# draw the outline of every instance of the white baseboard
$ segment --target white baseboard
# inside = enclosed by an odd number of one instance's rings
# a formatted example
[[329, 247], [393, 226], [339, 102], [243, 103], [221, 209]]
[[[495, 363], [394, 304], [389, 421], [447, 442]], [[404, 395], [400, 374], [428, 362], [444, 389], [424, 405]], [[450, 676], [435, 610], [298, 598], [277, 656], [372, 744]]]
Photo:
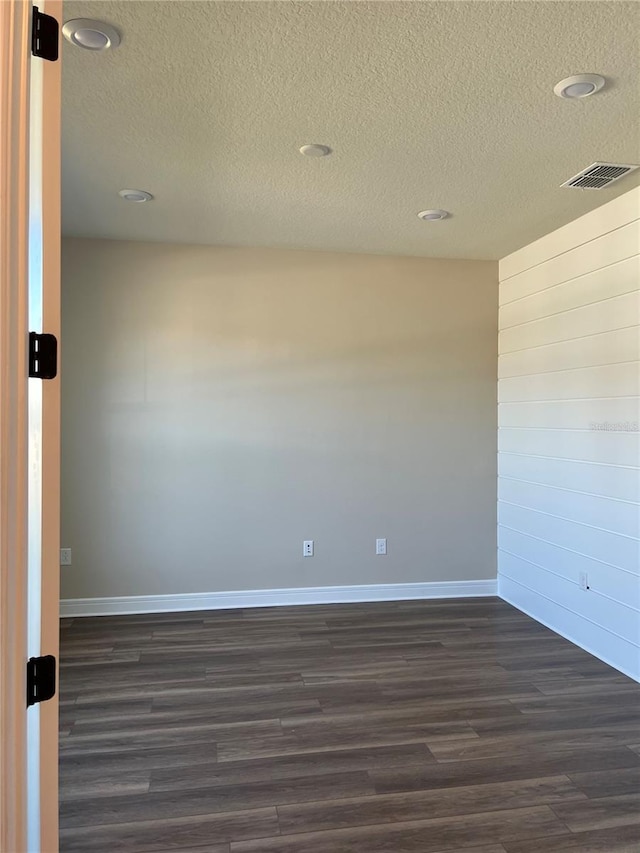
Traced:
[[209, 610], [297, 605], [449, 598], [497, 596], [497, 579], [485, 580], [399, 584], [384, 584], [218, 592], [139, 596], [71, 599], [62, 600], [60, 604], [60, 616], [67, 617], [97, 616], [167, 612]]
[[504, 575], [500, 575], [498, 585], [500, 598], [567, 640], [635, 681], [640, 682], [640, 648], [605, 628], [566, 608]]

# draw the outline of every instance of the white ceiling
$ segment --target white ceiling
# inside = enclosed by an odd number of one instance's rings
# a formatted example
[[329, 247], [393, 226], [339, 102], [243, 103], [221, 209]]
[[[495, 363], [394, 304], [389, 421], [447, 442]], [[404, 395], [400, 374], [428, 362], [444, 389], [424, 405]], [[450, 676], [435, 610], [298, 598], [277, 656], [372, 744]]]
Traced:
[[[100, 55], [65, 44], [63, 55], [63, 222], [66, 235], [211, 244], [285, 247], [465, 258], [498, 258], [639, 184], [638, 172], [600, 192], [560, 189], [559, 184], [596, 160], [640, 164], [640, 4], [633, 2], [432, 2], [204, 2], [135, 0], [65, 2], [65, 18], [94, 17], [115, 25], [123, 35], [120, 48]], [[564, 102], [551, 91], [559, 79], [577, 72], [599, 72], [610, 82], [604, 91], [583, 101]], [[143, 206], [124, 202], [116, 194], [124, 186], [149, 190], [156, 200]], [[320, 160], [302, 157], [297, 148], [308, 141], [329, 144], [336, 153]], [[454, 218], [430, 225], [417, 220], [416, 212], [432, 206], [451, 210]]]

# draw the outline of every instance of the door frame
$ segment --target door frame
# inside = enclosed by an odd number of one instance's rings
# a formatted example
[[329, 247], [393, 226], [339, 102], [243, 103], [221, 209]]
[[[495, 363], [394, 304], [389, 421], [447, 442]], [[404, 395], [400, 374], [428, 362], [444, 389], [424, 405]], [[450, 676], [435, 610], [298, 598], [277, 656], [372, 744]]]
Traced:
[[[29, 146], [31, 35], [32, 3], [28, 0], [0, 0], [0, 596], [0, 851], [27, 851], [27, 734], [26, 677], [28, 614], [27, 585], [27, 536], [28, 428], [27, 403], [28, 353]], [[58, 654], [59, 574], [59, 378], [43, 384], [43, 449], [42, 576], [41, 653]], [[46, 142], [43, 147], [43, 309], [45, 329], [58, 336], [60, 312], [60, 63], [44, 62], [44, 115]], [[41, 705], [40, 792], [41, 796], [40, 851], [54, 853], [58, 850], [57, 724], [58, 698]], [[46, 13], [61, 19], [62, 0], [46, 0]]]
[[29, 62], [28, 40], [31, 23], [30, 4], [12, 0], [0, 3], [0, 186], [3, 191], [0, 197], [0, 683], [0, 851], [26, 850], [26, 677], [27, 633], [27, 340], [25, 332], [27, 320], [28, 243], [29, 87]]
[[[58, 372], [55, 379], [43, 381], [42, 410], [43, 414], [42, 457], [42, 501], [41, 654], [52, 654], [59, 660], [60, 615], [60, 517], [61, 375], [60, 364], [61, 348], [61, 60], [54, 62], [41, 60], [43, 64], [43, 132], [44, 140], [42, 154], [42, 221], [43, 331], [55, 335], [58, 341]], [[40, 820], [41, 852], [52, 853], [58, 850], [58, 827], [59, 701], [57, 690], [55, 696], [40, 705]], [[58, 20], [60, 33], [62, 28], [62, 0], [46, 0], [37, 4], [40, 9]]]

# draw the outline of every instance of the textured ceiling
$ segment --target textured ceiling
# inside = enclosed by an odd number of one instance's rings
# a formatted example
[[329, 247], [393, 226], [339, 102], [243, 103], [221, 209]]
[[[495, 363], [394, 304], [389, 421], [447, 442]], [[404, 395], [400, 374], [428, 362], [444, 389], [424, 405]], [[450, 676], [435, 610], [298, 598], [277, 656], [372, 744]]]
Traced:
[[[635, 174], [599, 192], [561, 189], [558, 184], [596, 160], [640, 163], [640, 4], [631, 2], [309, 2], [189, 2], [185, 1], [65, 2], [65, 18], [94, 17], [115, 25], [123, 34], [120, 48], [100, 55], [65, 44], [63, 54], [63, 226], [66, 234], [121, 239], [280, 247], [469, 258], [498, 258], [637, 185]], [[601, 73], [610, 83], [603, 92], [579, 102], [560, 101], [551, 91], [558, 79], [581, 71]], [[124, 186], [149, 190], [157, 198], [145, 206], [123, 202], [116, 194]], [[302, 157], [297, 148], [307, 142], [328, 143], [336, 153], [320, 160]], [[417, 220], [416, 212], [433, 206], [452, 210], [452, 219], [429, 225]]]

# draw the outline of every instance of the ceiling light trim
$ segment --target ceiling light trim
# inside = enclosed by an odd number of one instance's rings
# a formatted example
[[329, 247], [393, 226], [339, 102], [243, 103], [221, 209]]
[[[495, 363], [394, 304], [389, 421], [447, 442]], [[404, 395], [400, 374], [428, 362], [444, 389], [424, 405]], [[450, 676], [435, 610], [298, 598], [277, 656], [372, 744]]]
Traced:
[[554, 87], [554, 92], [558, 97], [569, 100], [580, 100], [586, 97], [589, 97], [599, 91], [604, 87], [606, 82], [605, 78], [597, 74], [577, 74], [565, 78], [557, 83]]
[[123, 189], [118, 192], [118, 194], [123, 200], [134, 203], [142, 203], [150, 201], [154, 199], [153, 195], [147, 191], [136, 189]]
[[299, 148], [299, 152], [303, 155], [312, 158], [316, 158], [328, 156], [332, 153], [332, 149], [328, 145], [316, 143], [304, 144]]
[[417, 215], [422, 221], [433, 222], [441, 221], [451, 217], [451, 213], [443, 209], [427, 209], [419, 212]]
[[66, 21], [62, 28], [62, 32], [67, 41], [80, 48], [94, 52], [100, 52], [118, 47], [121, 39], [119, 32], [113, 26], [94, 19], [79, 18]]

